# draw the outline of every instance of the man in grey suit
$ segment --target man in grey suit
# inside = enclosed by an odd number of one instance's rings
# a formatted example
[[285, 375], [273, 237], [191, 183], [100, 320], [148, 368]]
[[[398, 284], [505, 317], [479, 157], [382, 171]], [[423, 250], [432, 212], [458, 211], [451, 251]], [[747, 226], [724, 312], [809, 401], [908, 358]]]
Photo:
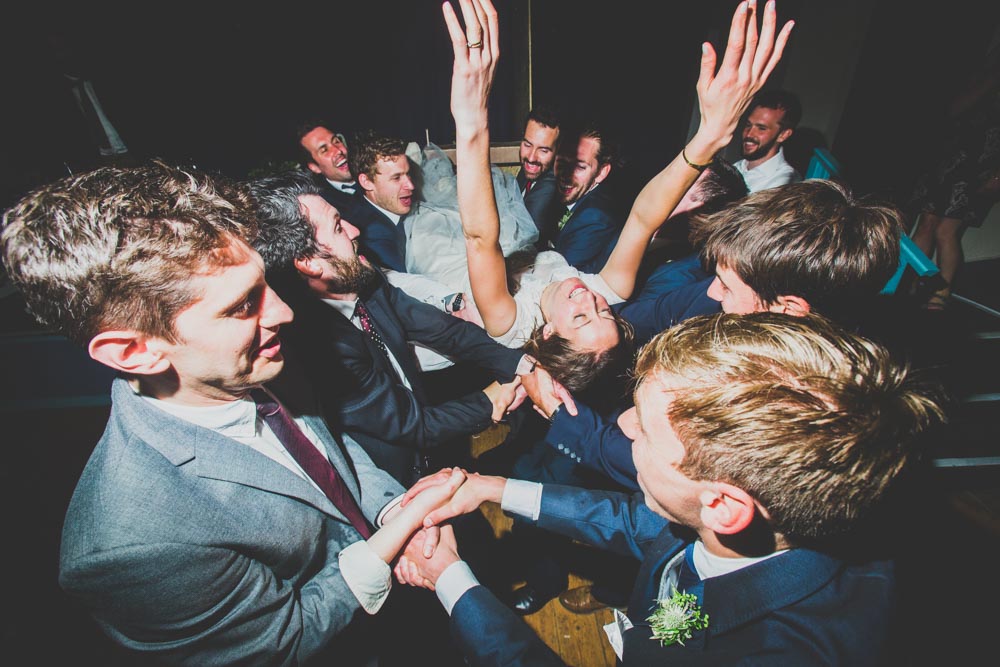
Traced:
[[220, 179], [156, 164], [130, 169], [106, 168], [47, 185], [31, 193], [6, 212], [0, 244], [10, 278], [40, 321], [86, 347], [94, 359], [117, 370], [108, 425], [82, 474], [67, 511], [61, 544], [60, 584], [86, 607], [113, 641], [168, 662], [199, 665], [295, 665], [318, 656], [338, 656], [340, 664], [357, 656], [340, 651], [355, 632], [346, 632], [380, 609], [390, 589], [389, 563], [444, 494], [421, 498], [422, 508], [398, 510], [390, 501], [403, 490], [353, 440], [331, 433], [317, 411], [308, 386], [286, 373], [278, 330], [293, 314], [265, 282], [262, 259], [246, 242], [255, 229], [244, 192]]

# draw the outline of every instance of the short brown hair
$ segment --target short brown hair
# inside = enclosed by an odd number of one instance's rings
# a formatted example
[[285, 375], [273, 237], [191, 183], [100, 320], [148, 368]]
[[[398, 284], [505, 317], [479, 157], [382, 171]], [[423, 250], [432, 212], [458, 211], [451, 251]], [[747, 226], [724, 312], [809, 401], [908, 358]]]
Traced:
[[773, 304], [779, 296], [800, 296], [826, 316], [838, 316], [857, 299], [876, 296], [895, 272], [899, 262], [902, 213], [890, 206], [856, 200], [845, 187], [832, 181], [814, 179], [760, 191], [703, 220], [701, 224], [705, 241], [702, 256], [708, 266], [720, 265], [732, 270], [754, 291], [765, 305]]
[[363, 173], [369, 178], [373, 180], [378, 172], [378, 161], [395, 158], [401, 155], [405, 155], [406, 145], [401, 139], [378, 135], [371, 130], [360, 134], [354, 138], [349, 156], [349, 165], [352, 174], [356, 177]]
[[21, 292], [31, 312], [42, 323], [84, 345], [100, 332], [119, 328], [135, 330], [175, 342], [174, 321], [178, 312], [199, 297], [190, 289], [189, 278], [210, 266], [225, 266], [236, 260], [227, 252], [234, 240], [244, 241], [252, 235], [254, 219], [244, 191], [220, 179], [158, 163], [128, 169], [109, 167], [64, 179], [32, 191], [4, 213], [0, 242], [8, 275]]
[[686, 452], [678, 469], [692, 479], [727, 482], [745, 490], [768, 511], [773, 528], [791, 541], [830, 537], [847, 531], [882, 499], [891, 483], [916, 456], [917, 434], [943, 416], [932, 389], [916, 384], [905, 369], [892, 362], [885, 347], [849, 333], [816, 315], [801, 317], [765, 312], [746, 315], [722, 314], [693, 318], [658, 335], [640, 352], [635, 371], [639, 383], [656, 377], [680, 385], [666, 414]]

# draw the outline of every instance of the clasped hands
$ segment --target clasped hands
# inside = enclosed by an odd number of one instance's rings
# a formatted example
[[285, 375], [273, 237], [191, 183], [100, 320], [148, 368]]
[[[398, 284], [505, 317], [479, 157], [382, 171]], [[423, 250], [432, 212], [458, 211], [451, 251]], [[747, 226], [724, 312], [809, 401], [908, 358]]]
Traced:
[[402, 511], [420, 504], [422, 509], [432, 507], [425, 515], [422, 528], [411, 537], [393, 569], [400, 583], [427, 588], [433, 591], [439, 575], [450, 565], [460, 560], [456, 539], [452, 527], [443, 523], [455, 517], [474, 511], [484, 502], [500, 502], [506, 479], [501, 477], [485, 476], [468, 472], [460, 468], [447, 468], [419, 480], [405, 493], [400, 506]]

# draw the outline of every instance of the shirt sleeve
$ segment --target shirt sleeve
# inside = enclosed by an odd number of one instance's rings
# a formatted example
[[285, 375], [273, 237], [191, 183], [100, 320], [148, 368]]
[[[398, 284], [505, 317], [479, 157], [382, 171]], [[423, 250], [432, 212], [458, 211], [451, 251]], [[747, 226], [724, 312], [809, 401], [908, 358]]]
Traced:
[[435, 591], [446, 612], [450, 616], [454, 606], [464, 593], [470, 589], [480, 584], [465, 561], [458, 561], [448, 566], [440, 575], [435, 585]]
[[542, 491], [542, 484], [520, 480], [508, 479], [504, 488], [501, 505], [502, 510], [537, 521], [540, 511]]
[[342, 575], [347, 585], [367, 613], [373, 615], [379, 611], [391, 589], [391, 568], [368, 545], [366, 541], [361, 540], [346, 547], [339, 554], [339, 563]]

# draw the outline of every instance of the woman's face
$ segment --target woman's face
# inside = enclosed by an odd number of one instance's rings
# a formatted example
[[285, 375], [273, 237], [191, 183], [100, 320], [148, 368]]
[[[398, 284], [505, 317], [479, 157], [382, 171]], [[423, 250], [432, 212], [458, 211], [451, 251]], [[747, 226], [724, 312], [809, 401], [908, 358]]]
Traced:
[[545, 325], [543, 332], [545, 339], [556, 333], [569, 341], [574, 350], [603, 352], [616, 346], [620, 340], [620, 332], [607, 301], [603, 296], [593, 292], [578, 278], [573, 277], [559, 282], [550, 283], [543, 292], [540, 303]]

